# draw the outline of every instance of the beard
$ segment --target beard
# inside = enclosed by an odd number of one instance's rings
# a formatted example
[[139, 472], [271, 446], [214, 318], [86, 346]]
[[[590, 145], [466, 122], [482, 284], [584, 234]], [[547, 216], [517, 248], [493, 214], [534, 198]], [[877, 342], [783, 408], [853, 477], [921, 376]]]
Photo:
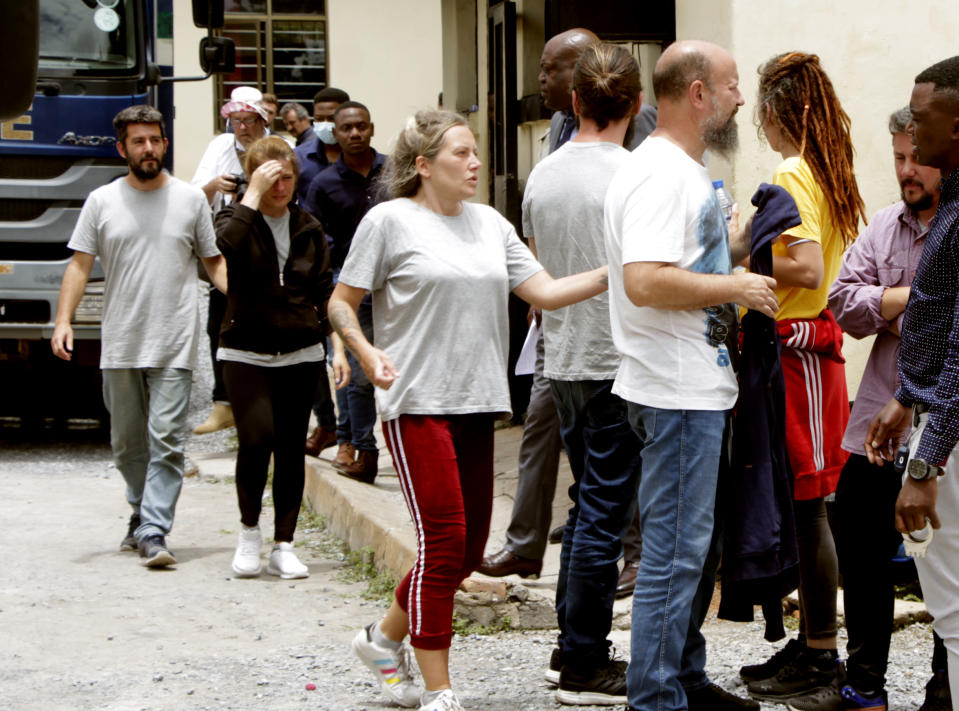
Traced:
[[[163, 169], [162, 156], [156, 156], [148, 155], [143, 157], [138, 161], [128, 160], [128, 167], [135, 177], [142, 181], [148, 181], [157, 177]], [[143, 164], [150, 160], [155, 161], [155, 164], [148, 167]]]
[[[928, 191], [920, 184], [914, 181], [908, 181], [901, 184], [901, 195], [902, 199], [911, 210], [916, 213], [924, 211], [932, 207], [934, 199], [933, 194]], [[920, 188], [922, 191], [918, 198], [912, 201], [908, 200], [905, 193], [905, 189], [907, 185], [913, 185]]]
[[713, 99], [714, 113], [706, 121], [703, 126], [703, 140], [707, 149], [725, 158], [730, 157], [738, 147], [738, 126], [736, 122], [736, 110], [725, 121], [718, 113], [718, 106]]

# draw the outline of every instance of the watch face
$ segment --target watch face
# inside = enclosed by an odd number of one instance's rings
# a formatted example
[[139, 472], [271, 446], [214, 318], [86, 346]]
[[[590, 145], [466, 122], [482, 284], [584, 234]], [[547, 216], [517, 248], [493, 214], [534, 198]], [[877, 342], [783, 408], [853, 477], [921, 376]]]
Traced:
[[907, 469], [909, 476], [915, 480], [921, 481], [930, 478], [930, 467], [924, 460], [918, 459], [913, 459], [908, 462]]

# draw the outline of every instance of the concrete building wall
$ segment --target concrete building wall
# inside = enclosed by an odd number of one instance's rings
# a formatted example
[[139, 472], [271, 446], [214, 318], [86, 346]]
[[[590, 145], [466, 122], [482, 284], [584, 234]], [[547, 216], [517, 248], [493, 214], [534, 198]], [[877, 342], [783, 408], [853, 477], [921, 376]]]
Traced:
[[[190, 181], [206, 146], [215, 134], [213, 107], [214, 85], [212, 78], [203, 81], [176, 83], [174, 87], [174, 174], [182, 180]], [[195, 27], [192, 21], [191, 0], [174, 0], [174, 76], [200, 76], [198, 44], [207, 32]]]
[[[889, 113], [907, 104], [916, 74], [932, 63], [956, 54], [955, 29], [959, 24], [959, 4], [904, 4], [891, 0], [779, 0], [773, 4], [763, 0], [718, 0], [709, 4], [693, 0], [677, 0], [677, 38], [698, 38], [714, 41], [730, 49], [739, 66], [740, 84], [746, 103], [740, 113], [741, 150], [730, 164], [716, 159], [709, 168], [714, 178], [723, 178], [738, 201], [746, 205], [756, 185], [770, 177], [781, 158], [758, 138], [754, 122], [759, 65], [778, 53], [795, 49], [818, 54], [852, 123], [857, 179], [869, 216], [899, 198], [899, 189], [895, 179], [887, 120]], [[847, 372], [851, 398], [855, 394], [871, 341], [857, 341], [847, 336], [845, 351], [848, 359]]]
[[373, 144], [378, 151], [387, 152], [408, 117], [418, 109], [436, 107], [439, 94], [443, 89], [443, 45], [441, 0], [411, 0], [400, 3], [377, 0], [327, 0], [329, 43], [329, 84], [348, 91], [352, 98], [370, 107], [375, 129]]

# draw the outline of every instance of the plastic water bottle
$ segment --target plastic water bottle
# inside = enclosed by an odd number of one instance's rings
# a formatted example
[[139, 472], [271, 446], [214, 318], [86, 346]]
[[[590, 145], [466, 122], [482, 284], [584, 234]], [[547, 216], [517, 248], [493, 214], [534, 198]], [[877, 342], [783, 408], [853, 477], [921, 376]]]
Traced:
[[902, 534], [906, 554], [915, 557], [924, 557], [929, 544], [932, 542], [934, 530], [928, 520], [922, 529], [916, 531], [912, 531]]
[[733, 199], [724, 186], [724, 181], [720, 179], [712, 182], [719, 203], [725, 220], [728, 226], [731, 219], [733, 206]]

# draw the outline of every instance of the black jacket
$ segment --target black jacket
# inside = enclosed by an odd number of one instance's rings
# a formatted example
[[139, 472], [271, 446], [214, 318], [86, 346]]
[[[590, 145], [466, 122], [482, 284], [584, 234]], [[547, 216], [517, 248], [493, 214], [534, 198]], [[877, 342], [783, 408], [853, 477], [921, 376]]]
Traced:
[[228, 348], [274, 354], [291, 352], [320, 342], [330, 330], [326, 317], [327, 304], [333, 288], [328, 245], [321, 226], [313, 217], [294, 204], [290, 204], [290, 249], [281, 284], [276, 248], [272, 233], [260, 212], [239, 204], [232, 204], [220, 211], [215, 217], [216, 243], [226, 261], [228, 273], [227, 309], [220, 330], [220, 345]]
[[[754, 605], [761, 605], [766, 623], [765, 638], [773, 642], [785, 636], [781, 599], [799, 584], [798, 556], [793, 511], [793, 477], [785, 447], [785, 386], [780, 360], [780, 339], [775, 320], [751, 309], [742, 319], [742, 350], [739, 373], [740, 391], [733, 428], [732, 468], [725, 495], [722, 594], [718, 617], [735, 621], [752, 621]], [[758, 274], [772, 276], [772, 243], [783, 231], [801, 223], [794, 199], [783, 188], [763, 183], [751, 200], [758, 209], [752, 225], [750, 270]]]

